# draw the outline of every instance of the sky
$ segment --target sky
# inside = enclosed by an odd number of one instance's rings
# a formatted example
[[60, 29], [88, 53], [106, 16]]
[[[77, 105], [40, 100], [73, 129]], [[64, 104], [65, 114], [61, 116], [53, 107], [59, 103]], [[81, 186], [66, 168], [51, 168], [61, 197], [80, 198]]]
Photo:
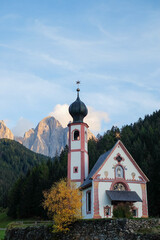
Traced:
[[73, 0], [0, 0], [0, 117], [13, 132], [16, 136], [23, 136], [24, 132], [37, 125], [43, 118], [52, 115], [65, 127], [70, 119], [68, 112], [68, 107], [76, 98], [76, 80], [81, 81], [80, 88], [80, 98], [87, 106], [89, 111], [88, 115], [84, 120], [90, 126], [90, 130], [95, 134], [102, 134], [114, 126], [121, 127], [135, 122], [149, 114], [160, 109], [160, 0], [83, 0], [79, 1]]

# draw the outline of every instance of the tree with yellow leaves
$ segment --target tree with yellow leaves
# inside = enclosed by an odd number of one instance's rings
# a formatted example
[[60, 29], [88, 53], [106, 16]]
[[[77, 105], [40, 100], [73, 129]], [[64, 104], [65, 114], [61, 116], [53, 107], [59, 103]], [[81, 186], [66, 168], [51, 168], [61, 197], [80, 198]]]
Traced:
[[76, 185], [69, 186], [71, 185], [65, 180], [63, 179], [58, 182], [54, 184], [48, 192], [44, 192], [44, 197], [45, 199], [43, 203], [44, 208], [49, 210], [48, 211], [49, 215], [51, 215], [53, 219], [54, 223], [53, 228], [54, 228], [54, 232], [64, 231], [68, 231], [69, 230], [68, 226], [73, 222], [81, 218], [81, 204], [82, 206], [81, 199], [81, 194], [78, 188], [76, 188]]

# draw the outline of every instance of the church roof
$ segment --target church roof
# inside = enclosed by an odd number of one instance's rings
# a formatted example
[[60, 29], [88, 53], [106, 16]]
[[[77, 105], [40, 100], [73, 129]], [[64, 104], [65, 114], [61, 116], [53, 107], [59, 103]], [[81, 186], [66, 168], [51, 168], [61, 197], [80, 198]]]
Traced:
[[123, 201], [128, 202], [126, 201], [133, 202], [142, 202], [141, 198], [138, 195], [135, 191], [112, 191], [106, 190], [107, 195], [108, 195], [112, 202], [113, 201], [121, 201], [121, 202]]
[[92, 178], [93, 176], [100, 167], [105, 160], [111, 152], [113, 148], [114, 148], [116, 144], [115, 143], [114, 147], [100, 156], [92, 169], [88, 176], [80, 187], [83, 188], [91, 184], [92, 182]]

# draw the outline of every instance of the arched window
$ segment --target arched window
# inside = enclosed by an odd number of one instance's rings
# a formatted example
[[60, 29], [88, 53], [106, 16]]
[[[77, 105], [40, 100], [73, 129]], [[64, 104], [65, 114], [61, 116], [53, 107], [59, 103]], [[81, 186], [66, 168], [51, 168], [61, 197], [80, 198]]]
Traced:
[[75, 140], [79, 140], [80, 139], [79, 132], [80, 131], [76, 130], [74, 131], [74, 135], [73, 139]]
[[123, 168], [121, 166], [117, 166], [116, 169], [116, 177], [119, 178], [123, 178], [124, 177]]
[[118, 191], [125, 191], [126, 190], [125, 186], [121, 183], [117, 183], [113, 186], [113, 190]]

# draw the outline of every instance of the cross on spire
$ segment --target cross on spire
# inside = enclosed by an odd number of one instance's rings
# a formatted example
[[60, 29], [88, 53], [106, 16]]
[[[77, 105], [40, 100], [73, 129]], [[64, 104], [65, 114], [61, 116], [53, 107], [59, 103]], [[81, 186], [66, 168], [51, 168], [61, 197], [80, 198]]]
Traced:
[[120, 132], [116, 132], [115, 134], [117, 139], [120, 139], [121, 137]]

